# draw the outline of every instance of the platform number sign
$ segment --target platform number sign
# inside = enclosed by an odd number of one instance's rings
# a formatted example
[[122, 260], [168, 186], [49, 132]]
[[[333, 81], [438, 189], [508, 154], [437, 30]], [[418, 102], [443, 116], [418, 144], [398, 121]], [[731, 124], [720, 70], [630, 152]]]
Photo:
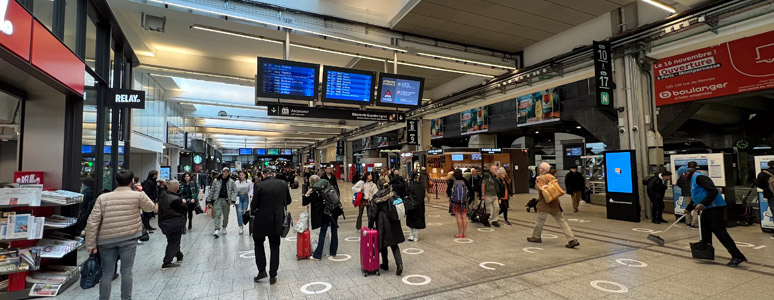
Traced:
[[595, 105], [597, 108], [614, 110], [613, 92], [615, 88], [615, 85], [612, 81], [612, 54], [611, 47], [609, 42], [603, 42], [593, 41], [593, 48], [596, 89], [596, 94]]
[[406, 127], [407, 137], [406, 135], [408, 145], [417, 145], [419, 144], [418, 127], [418, 120], [407, 120]]
[[345, 148], [344, 150], [345, 145], [345, 141], [343, 140], [339, 140], [341, 141], [337, 141], [336, 151], [336, 155], [345, 155]]

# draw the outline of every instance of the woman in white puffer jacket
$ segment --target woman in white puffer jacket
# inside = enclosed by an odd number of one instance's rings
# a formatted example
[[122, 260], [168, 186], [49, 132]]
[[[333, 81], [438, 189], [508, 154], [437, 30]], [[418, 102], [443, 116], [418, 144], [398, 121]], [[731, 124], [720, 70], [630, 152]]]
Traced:
[[366, 209], [370, 206], [370, 202], [374, 194], [378, 191], [378, 187], [376, 185], [373, 181], [373, 177], [372, 172], [366, 172], [358, 182], [353, 186], [352, 191], [354, 194], [362, 192], [363, 194], [356, 223], [356, 229], [360, 230], [362, 226], [362, 220], [364, 209]]

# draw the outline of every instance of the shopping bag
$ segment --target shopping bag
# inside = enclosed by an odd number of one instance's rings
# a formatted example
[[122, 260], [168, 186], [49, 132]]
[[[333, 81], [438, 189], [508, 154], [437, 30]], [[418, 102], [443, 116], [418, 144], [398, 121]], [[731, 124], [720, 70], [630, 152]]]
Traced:
[[547, 184], [539, 187], [540, 192], [546, 202], [549, 203], [553, 201], [558, 199], [566, 193], [561, 187], [558, 182], [555, 178], [551, 177]]
[[208, 205], [205, 209], [205, 213], [212, 219], [216, 218], [215, 217], [215, 215], [214, 208], [213, 208]]
[[294, 226], [294, 230], [298, 233], [302, 233], [308, 228], [307, 223], [308, 225], [308, 214], [305, 212], [300, 214], [298, 218], [296, 220]]

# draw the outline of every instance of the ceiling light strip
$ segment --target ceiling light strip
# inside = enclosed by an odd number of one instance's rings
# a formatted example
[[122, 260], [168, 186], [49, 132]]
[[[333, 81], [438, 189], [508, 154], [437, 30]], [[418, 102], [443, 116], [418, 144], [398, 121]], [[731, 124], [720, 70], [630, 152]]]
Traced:
[[675, 8], [660, 1], [656, 0], [642, 0], [642, 1], [657, 7], [666, 11], [670, 13], [670, 14], [674, 14], [676, 13], [676, 9]]
[[419, 56], [433, 57], [434, 58], [450, 60], [468, 63], [499, 68], [510, 70], [516, 70], [516, 68], [511, 66], [507, 66], [489, 63], [477, 61], [470, 60], [454, 57], [439, 55], [420, 52], [416, 54]]
[[318, 35], [341, 40], [370, 46], [404, 53], [409, 51], [403, 49], [369, 42], [323, 33], [305, 29], [288, 26], [287, 24], [280, 24], [268, 22], [236, 15], [218, 11], [210, 10], [192, 6], [172, 2], [161, 0], [146, 0], [150, 2], [171, 6], [173, 6], [208, 13], [225, 16], [250, 22], [289, 29], [310, 34]]
[[399, 60], [398, 64], [402, 65], [415, 67], [434, 70], [449, 72], [469, 75], [473, 75], [488, 78], [493, 78], [496, 76], [485, 74], [472, 72], [457, 70], [450, 69], [438, 67], [434, 67], [417, 64], [400, 61]]
[[255, 36], [238, 33], [230, 31], [213, 28], [199, 25], [193, 25], [189, 28], [205, 31], [227, 35], [244, 38], [260, 41], [268, 42], [282, 45], [284, 42], [277, 40], [273, 39], [265, 38], [261, 36]]

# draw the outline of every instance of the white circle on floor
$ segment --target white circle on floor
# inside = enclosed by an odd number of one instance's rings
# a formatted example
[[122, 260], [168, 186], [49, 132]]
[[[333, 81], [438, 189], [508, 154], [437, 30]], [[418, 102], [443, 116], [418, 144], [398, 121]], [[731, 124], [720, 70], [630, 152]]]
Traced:
[[541, 238], [550, 239], [554, 239], [558, 238], [558, 236], [553, 234], [541, 234]]
[[255, 254], [254, 250], [244, 250], [246, 251], [241, 251], [239, 252], [240, 256], [240, 258], [248, 259], [249, 258], [255, 258]]
[[[341, 261], [345, 261], [351, 259], [351, 255], [345, 254], [338, 254], [338, 255], [334, 257], [335, 256], [329, 256], [328, 258], [329, 260], [338, 262]], [[342, 256], [345, 258], [336, 258], [340, 256]]]
[[293, 236], [289, 237], [286, 237], [285, 240], [289, 242], [293, 242], [297, 241], [297, 237]]
[[571, 222], [586, 223], [591, 222], [590, 220], [580, 219], [573, 218], [569, 219], [566, 219]]
[[534, 253], [535, 250], [540, 250], [540, 251], [544, 250], [543, 248], [535, 247], [526, 247], [522, 249], [524, 252], [533, 253], [534, 255], [535, 251]]
[[417, 248], [407, 248], [400, 251], [406, 254], [412, 255], [416, 255], [419, 254], [424, 253], [424, 250]]
[[439, 218], [441, 216], [438, 214], [427, 214], [427, 217], [435, 218]]
[[497, 262], [483, 262], [479, 264], [480, 267], [489, 270], [496, 270], [496, 268], [486, 266], [492, 264], [493, 265], [504, 266], [504, 264]]
[[458, 243], [468, 244], [469, 243], [473, 243], [473, 240], [468, 238], [455, 238], [454, 241]]
[[[431, 282], [431, 278], [427, 276], [423, 275], [408, 275], [402, 278], [402, 282], [408, 285], [410, 285], [419, 286], [428, 284]], [[416, 278], [422, 278], [423, 280], [422, 282], [418, 282], [416, 283], [409, 281], [409, 278]]]
[[[627, 293], [629, 289], [625, 286], [621, 284], [615, 282], [600, 280], [595, 280], [590, 282], [591, 286], [597, 289], [605, 292], [614, 293]], [[598, 286], [601, 284], [605, 284], [612, 285], [618, 287], [618, 289], [609, 289]]]
[[344, 239], [345, 241], [350, 242], [356, 242], [360, 241], [361, 238], [359, 237], [348, 237]]
[[633, 228], [632, 230], [637, 232], [641, 232], [653, 234], [659, 233], [662, 231], [658, 231], [646, 228]]
[[753, 248], [756, 246], [753, 244], [748, 243], [744, 242], [740, 242], [736, 241], [735, 243], [738, 247]]
[[621, 258], [614, 260], [619, 264], [631, 267], [637, 267], [639, 268], [648, 266], [648, 264], [644, 262], [632, 259]]
[[443, 225], [442, 223], [436, 222], [433, 222], [425, 224], [428, 226], [433, 226], [435, 227]]
[[[300, 291], [306, 294], [310, 295], [321, 294], [326, 292], [332, 289], [332, 285], [330, 283], [322, 282], [313, 282], [303, 285], [300, 289]], [[326, 287], [319, 291], [310, 291], [309, 288], [310, 287], [315, 285], [322, 285]]]
[[478, 228], [477, 231], [484, 232], [493, 232], [496, 230], [492, 228]]

